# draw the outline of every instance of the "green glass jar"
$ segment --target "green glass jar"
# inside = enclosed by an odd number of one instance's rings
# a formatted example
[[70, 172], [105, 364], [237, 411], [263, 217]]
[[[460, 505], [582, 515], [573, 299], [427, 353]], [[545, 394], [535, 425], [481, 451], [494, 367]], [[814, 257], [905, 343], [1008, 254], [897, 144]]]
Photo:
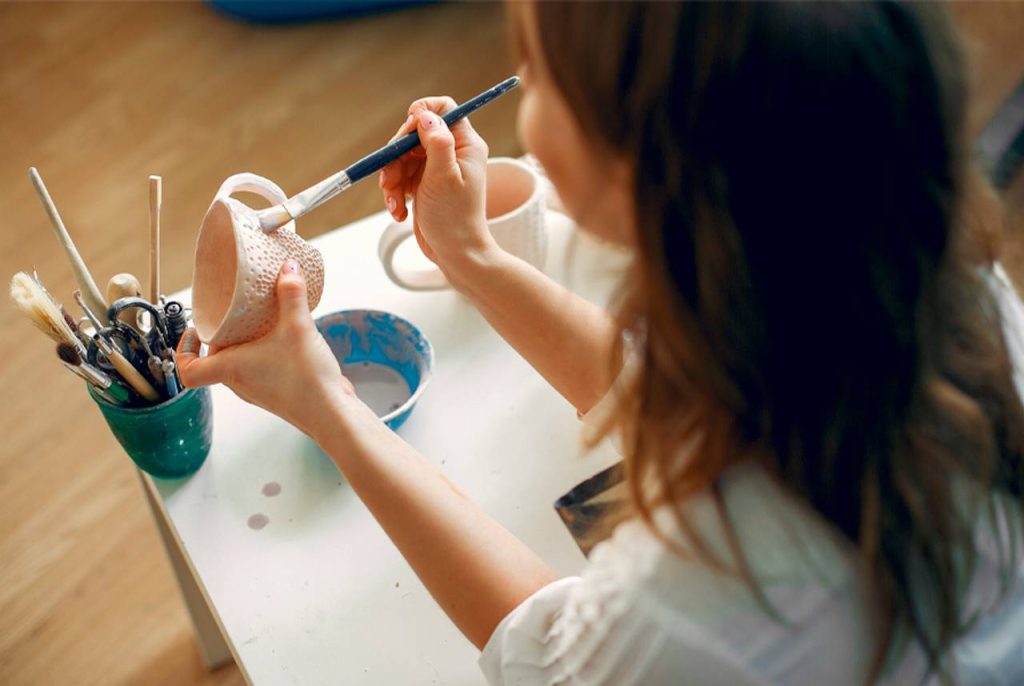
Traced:
[[90, 386], [90, 394], [106, 420], [113, 434], [138, 467], [154, 477], [163, 478], [178, 478], [190, 475], [200, 468], [207, 456], [212, 442], [212, 399], [208, 388], [189, 389], [158, 405], [138, 407], [125, 407], [114, 405], [95, 395]]

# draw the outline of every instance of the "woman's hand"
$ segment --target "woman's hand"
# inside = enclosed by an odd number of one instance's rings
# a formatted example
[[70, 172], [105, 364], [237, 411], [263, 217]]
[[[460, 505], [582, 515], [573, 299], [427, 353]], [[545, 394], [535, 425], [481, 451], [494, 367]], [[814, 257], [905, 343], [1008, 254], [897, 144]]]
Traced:
[[409, 108], [409, 117], [396, 134], [395, 139], [414, 130], [418, 131], [422, 148], [418, 148], [385, 167], [380, 174], [380, 185], [388, 208], [395, 220], [404, 221], [407, 217], [406, 196], [413, 199], [413, 226], [416, 238], [424, 254], [436, 263], [452, 284], [458, 289], [461, 266], [497, 248], [486, 226], [486, 173], [488, 146], [464, 118], [449, 129], [440, 115], [455, 107], [456, 103], [449, 97], [431, 97], [415, 101]]
[[352, 385], [342, 374], [339, 363], [316, 328], [309, 311], [306, 284], [297, 263], [290, 258], [283, 264], [277, 283], [278, 319], [274, 329], [256, 341], [213, 351], [206, 357], [199, 357], [199, 340], [195, 329], [190, 327], [182, 338], [177, 353], [177, 366], [183, 385], [191, 388], [219, 383], [227, 385], [240, 397], [279, 416], [317, 440], [317, 432], [331, 424], [331, 412], [340, 400], [351, 400], [355, 397]]

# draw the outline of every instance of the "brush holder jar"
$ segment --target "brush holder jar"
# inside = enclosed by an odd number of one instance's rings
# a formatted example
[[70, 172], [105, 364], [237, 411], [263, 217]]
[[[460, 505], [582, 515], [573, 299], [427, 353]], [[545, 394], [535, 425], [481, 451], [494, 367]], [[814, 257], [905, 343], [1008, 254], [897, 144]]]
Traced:
[[169, 479], [185, 477], [197, 471], [208, 455], [212, 442], [213, 425], [212, 418], [212, 401], [209, 388], [186, 389], [174, 397], [157, 405], [138, 407], [128, 407], [110, 404], [90, 391], [91, 396], [99, 408], [112, 432], [126, 452], [139, 468], [155, 477]]

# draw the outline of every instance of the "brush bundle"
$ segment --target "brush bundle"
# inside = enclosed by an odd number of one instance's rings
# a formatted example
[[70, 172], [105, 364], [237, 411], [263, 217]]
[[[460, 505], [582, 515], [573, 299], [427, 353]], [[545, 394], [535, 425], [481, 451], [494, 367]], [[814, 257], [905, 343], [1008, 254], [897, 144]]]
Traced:
[[62, 364], [89, 384], [93, 394], [114, 405], [132, 407], [157, 404], [178, 394], [181, 388], [175, 361], [175, 348], [187, 323], [187, 314], [181, 303], [165, 301], [158, 293], [159, 214], [161, 187], [160, 177], [150, 177], [151, 207], [151, 299], [142, 298], [138, 280], [130, 274], [118, 274], [110, 280], [107, 291], [111, 304], [107, 304], [75, 246], [38, 172], [32, 167], [30, 177], [50, 219], [59, 242], [65, 251], [80, 288], [74, 292], [74, 298], [86, 316], [76, 321], [47, 290], [37, 274], [16, 273], [11, 280], [9, 295], [16, 306], [39, 329], [56, 343], [58, 356]]
[[57, 343], [65, 342], [74, 346], [80, 346], [81, 343], [65, 320], [61, 307], [44, 288], [37, 275], [31, 276], [23, 272], [18, 272], [13, 277], [10, 286], [10, 297], [15, 304], [32, 322], [35, 326]]

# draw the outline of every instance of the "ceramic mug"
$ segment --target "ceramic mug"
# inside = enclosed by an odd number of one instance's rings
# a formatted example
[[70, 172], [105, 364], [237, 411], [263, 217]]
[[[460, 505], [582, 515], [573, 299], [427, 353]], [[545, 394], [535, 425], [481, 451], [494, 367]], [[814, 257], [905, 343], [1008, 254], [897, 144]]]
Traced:
[[201, 341], [222, 347], [256, 339], [270, 331], [277, 319], [276, 281], [284, 261], [290, 257], [297, 261], [307, 282], [309, 306], [311, 310], [318, 304], [323, 290], [324, 268], [322, 254], [296, 234], [294, 221], [270, 232], [261, 231], [255, 210], [231, 196], [239, 190], [258, 194], [273, 204], [278, 204], [288, 199], [282, 189], [270, 180], [251, 173], [240, 173], [230, 177], [222, 184], [204, 218], [197, 241], [192, 291], [193, 320]]
[[[512, 158], [497, 157], [487, 161], [486, 210], [488, 228], [499, 246], [543, 271], [547, 250], [545, 190], [546, 186], [542, 177], [527, 164]], [[400, 244], [413, 235], [412, 222], [393, 223], [386, 228], [379, 241], [378, 254], [387, 275], [397, 285], [410, 290], [434, 290], [446, 288], [449, 284], [440, 269], [435, 267], [428, 270], [407, 270], [395, 261], [395, 254]]]

